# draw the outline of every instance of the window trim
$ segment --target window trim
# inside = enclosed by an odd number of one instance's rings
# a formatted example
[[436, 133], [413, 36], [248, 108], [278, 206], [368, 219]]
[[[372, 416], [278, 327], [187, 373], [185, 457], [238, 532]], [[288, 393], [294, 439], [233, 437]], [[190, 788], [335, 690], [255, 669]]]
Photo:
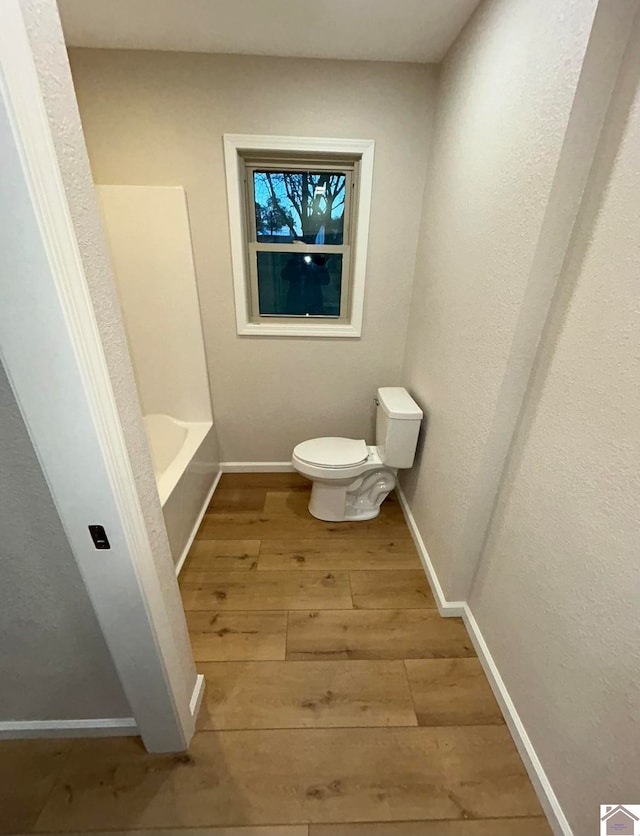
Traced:
[[[267, 336], [328, 337], [360, 338], [362, 329], [368, 238], [373, 175], [374, 141], [370, 140], [231, 134], [223, 134], [231, 251], [237, 331], [238, 335]], [[359, 160], [359, 183], [354, 197], [353, 216], [355, 224], [355, 234], [351, 241], [351, 252], [350, 321], [308, 320], [302, 317], [276, 322], [270, 321], [252, 322], [250, 315], [250, 285], [246, 252], [248, 238], [245, 227], [244, 154], [248, 152], [253, 156], [260, 152], [319, 154], [340, 156], [351, 155]]]

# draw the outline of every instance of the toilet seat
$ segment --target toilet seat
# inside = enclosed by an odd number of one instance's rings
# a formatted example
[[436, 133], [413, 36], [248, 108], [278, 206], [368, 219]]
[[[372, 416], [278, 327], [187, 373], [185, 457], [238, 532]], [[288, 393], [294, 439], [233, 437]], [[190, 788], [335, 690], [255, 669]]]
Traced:
[[321, 437], [308, 440], [299, 444], [294, 448], [293, 455], [299, 461], [315, 467], [344, 470], [345, 468], [356, 467], [367, 461], [368, 451], [366, 441], [339, 437]]

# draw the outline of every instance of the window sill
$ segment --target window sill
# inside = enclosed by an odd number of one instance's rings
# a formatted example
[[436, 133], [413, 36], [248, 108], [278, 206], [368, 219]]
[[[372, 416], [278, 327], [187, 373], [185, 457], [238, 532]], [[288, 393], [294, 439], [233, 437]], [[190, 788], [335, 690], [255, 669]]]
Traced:
[[309, 324], [266, 324], [248, 323], [237, 329], [240, 336], [273, 336], [319, 338], [361, 338], [361, 329], [352, 324], [323, 324], [319, 325]]

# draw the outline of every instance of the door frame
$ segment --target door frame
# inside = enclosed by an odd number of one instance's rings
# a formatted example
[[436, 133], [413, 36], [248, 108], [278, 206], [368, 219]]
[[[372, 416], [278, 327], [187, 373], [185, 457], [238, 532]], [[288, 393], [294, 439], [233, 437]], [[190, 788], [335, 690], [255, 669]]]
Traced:
[[[0, 255], [0, 356], [134, 717], [123, 719], [123, 726], [139, 733], [149, 751], [180, 751], [188, 748], [205, 684], [192, 663], [180, 658], [186, 626], [176, 589], [167, 594], [157, 569], [81, 257], [35, 62], [19, 0], [3, 0], [0, 33], [0, 146], [2, 150], [3, 190], [7, 200], [3, 220], [9, 245]], [[97, 550], [89, 534], [88, 525], [103, 524], [112, 547], [108, 550]], [[85, 719], [78, 734], [104, 733], [104, 719], [97, 718], [93, 726]]]

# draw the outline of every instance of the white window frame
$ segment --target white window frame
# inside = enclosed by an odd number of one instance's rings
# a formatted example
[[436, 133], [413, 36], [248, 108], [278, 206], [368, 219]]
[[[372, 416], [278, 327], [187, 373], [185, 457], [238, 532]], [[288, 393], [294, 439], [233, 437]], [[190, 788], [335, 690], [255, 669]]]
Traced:
[[[362, 330], [370, 210], [372, 189], [374, 150], [374, 140], [224, 134], [224, 147], [233, 278], [237, 331], [238, 335], [265, 336], [360, 338]], [[245, 223], [244, 154], [256, 155], [260, 152], [275, 152], [284, 156], [289, 152], [293, 154], [349, 156], [357, 157], [359, 165], [359, 182], [353, 209], [355, 228], [351, 243], [350, 315], [348, 321], [294, 317], [288, 322], [274, 322], [268, 318], [262, 321], [252, 321], [250, 280], [247, 255], [248, 238]]]

